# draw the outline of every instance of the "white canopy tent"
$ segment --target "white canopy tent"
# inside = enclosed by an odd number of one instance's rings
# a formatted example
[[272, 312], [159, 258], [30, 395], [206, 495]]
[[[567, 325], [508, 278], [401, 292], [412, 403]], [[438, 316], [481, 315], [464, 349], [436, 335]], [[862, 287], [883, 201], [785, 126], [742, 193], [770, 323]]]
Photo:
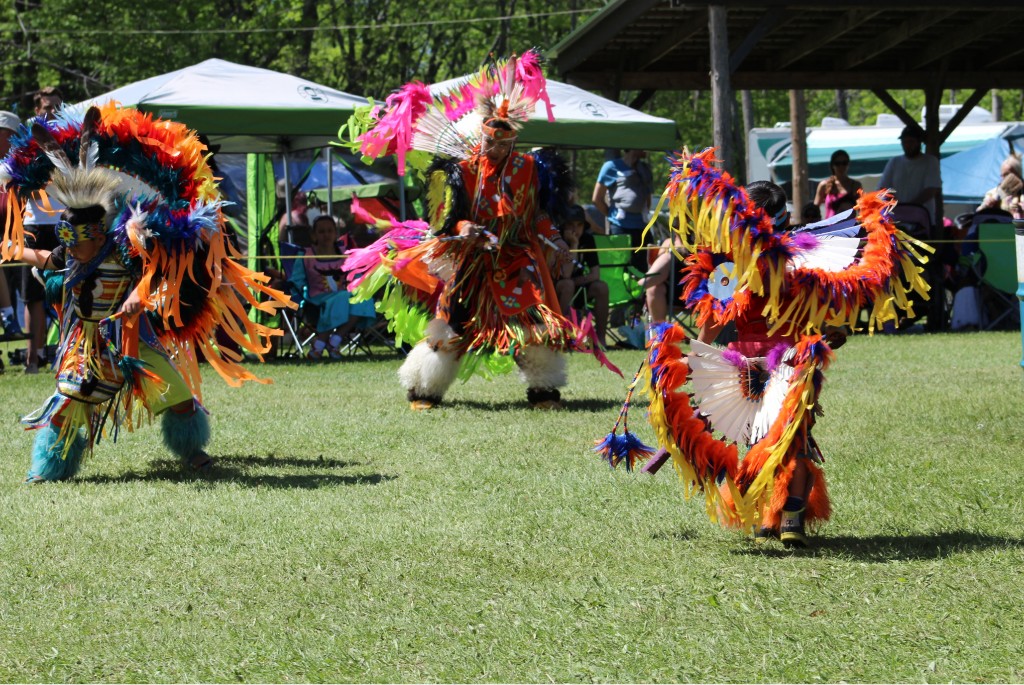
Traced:
[[[548, 145], [566, 148], [633, 148], [651, 150], [669, 150], [676, 146], [677, 129], [674, 121], [649, 115], [616, 102], [569, 84], [548, 80], [547, 88], [553, 107], [554, 122], [548, 122], [546, 106], [540, 101], [519, 136], [520, 143], [530, 145]], [[468, 75], [430, 85], [431, 93], [446, 92], [469, 79]]]

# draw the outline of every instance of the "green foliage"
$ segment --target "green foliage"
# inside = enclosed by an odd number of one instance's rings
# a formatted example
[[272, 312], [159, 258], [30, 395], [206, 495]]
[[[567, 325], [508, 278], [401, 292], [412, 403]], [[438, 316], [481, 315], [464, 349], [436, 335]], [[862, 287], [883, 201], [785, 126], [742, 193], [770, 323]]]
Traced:
[[[699, 501], [683, 502], [682, 486], [667, 468], [656, 477], [610, 470], [591, 453], [592, 440], [608, 432], [626, 383], [582, 357], [572, 358], [564, 413], [532, 413], [514, 376], [453, 386], [447, 407], [427, 413], [410, 413], [395, 379], [398, 359], [262, 367], [275, 384], [230, 389], [211, 376], [206, 388], [219, 467], [207, 478], [192, 478], [161, 448], [156, 425], [99, 445], [76, 482], [21, 486], [32, 437], [15, 420], [52, 393], [52, 378], [8, 373], [0, 378], [1, 438], [6, 457], [0, 465], [0, 680], [7, 682], [839, 682], [1019, 682], [1024, 679], [1019, 648], [1023, 557], [1020, 452], [1023, 436], [1019, 408], [1024, 402], [1018, 333], [852, 338], [828, 372], [816, 434], [823, 448], [835, 514], [807, 553], [757, 546], [708, 522]], [[622, 369], [636, 368], [639, 352], [612, 352]], [[649, 440], [639, 405], [631, 424]]]
[[138, 0], [128, 4], [114, 0], [96, 0], [87, 4], [72, 0], [48, 0], [42, 3], [14, 2], [0, 8], [0, 61], [5, 91], [28, 107], [30, 93], [42, 85], [61, 84], [71, 102], [135, 81], [213, 57], [289, 72], [349, 92], [381, 97], [408, 80], [440, 81], [475, 69], [491, 52], [497, 55], [553, 44], [585, 16], [572, 10], [600, 9], [603, 0], [489, 0], [478, 2], [367, 0], [315, 2], [311, 0], [225, 0], [215, 3], [204, 0]]
[[[60, 84], [68, 101], [78, 101], [125, 84], [214, 57], [291, 73], [353, 93], [381, 99], [410, 79], [434, 82], [461, 75], [478, 67], [488, 54], [502, 55], [532, 47], [549, 48], [607, 3], [603, 0], [328, 0], [220, 0], [136, 0], [130, 4], [115, 0], [48, 0], [41, 2], [17, 1], [0, 5], [0, 90], [6, 107], [16, 106], [23, 117], [31, 114], [31, 95], [39, 86]], [[697, 151], [713, 143], [710, 91], [659, 91], [642, 109], [678, 122], [682, 144]], [[754, 91], [754, 126], [765, 127], [790, 118], [787, 91]], [[886, 107], [869, 91], [846, 91], [846, 105], [851, 125], [870, 124]], [[605, 152], [584, 150], [575, 156], [582, 201], [588, 201]], [[809, 125], [817, 125], [823, 117], [840, 113], [834, 91], [807, 92]], [[1004, 120], [1024, 120], [1024, 90], [1002, 90]], [[920, 91], [892, 91], [893, 96], [916, 116], [924, 102]], [[654, 156], [655, 178], [664, 179], [668, 164]], [[968, 91], [947, 92], [949, 102], [964, 102]], [[636, 93], [624, 90], [619, 100], [629, 103]], [[990, 93], [980, 104], [993, 110]], [[737, 131], [737, 149], [745, 147]], [[735, 122], [742, 125], [737, 103]]]

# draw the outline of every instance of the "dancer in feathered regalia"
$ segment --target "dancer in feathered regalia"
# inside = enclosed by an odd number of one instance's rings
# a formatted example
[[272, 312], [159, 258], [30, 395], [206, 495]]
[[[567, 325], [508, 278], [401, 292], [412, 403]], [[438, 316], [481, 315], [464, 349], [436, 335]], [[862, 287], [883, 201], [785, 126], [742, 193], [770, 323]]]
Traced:
[[411, 83], [389, 98], [370, 129], [360, 137], [362, 151], [370, 157], [397, 152], [402, 174], [408, 150], [426, 151], [438, 156], [427, 171], [429, 213], [426, 222], [381, 222], [393, 230], [369, 248], [350, 252], [345, 269], [351, 273], [350, 289], [365, 298], [384, 285], [383, 311], [400, 337], [419, 341], [400, 369], [400, 380], [415, 411], [438, 405], [456, 376], [507, 370], [513, 358], [527, 386], [527, 399], [535, 408], [560, 408], [560, 388], [567, 383], [565, 350], [595, 352], [604, 359], [591, 334], [562, 316], [544, 251], [554, 249], [559, 259], [568, 259], [568, 250], [552, 222], [567, 205], [570, 184], [564, 164], [551, 154], [520, 154], [514, 150], [517, 134], [538, 100], [547, 100], [544, 78], [534, 52], [484, 67], [473, 79], [435, 98], [422, 83]]
[[[713, 149], [695, 156], [679, 154], [660, 204], [669, 203], [670, 224], [691, 251], [683, 281], [683, 299], [695, 312], [702, 332], [691, 342], [677, 324], [655, 326], [646, 359], [629, 391], [646, 390], [652, 399], [648, 416], [658, 438], [659, 452], [642, 444], [626, 425], [629, 397], [611, 434], [598, 443], [597, 451], [614, 466], [623, 461], [630, 470], [639, 460], [650, 459], [644, 469], [652, 473], [669, 457], [691, 493], [702, 490], [710, 518], [751, 531], [759, 539], [780, 538], [786, 546], [806, 546], [805, 522], [813, 526], [830, 518], [830, 508], [819, 450], [811, 434], [824, 372], [833, 356], [832, 349], [845, 340], [844, 327], [857, 326], [862, 310], [867, 310], [868, 331], [897, 316], [897, 309], [910, 310], [910, 291], [926, 295], [927, 285], [921, 276], [924, 246], [896, 229], [888, 218], [894, 202], [883, 192], [862, 195], [854, 209], [818, 223], [790, 230], [785, 194], [777, 185], [764, 181], [738, 188], [729, 175], [713, 168]], [[728, 322], [735, 322], [738, 339], [725, 350], [709, 345]], [[742, 461], [738, 456], [738, 446], [750, 446]]]
[[[164, 443], [188, 468], [206, 469], [212, 461], [205, 448], [211, 434], [206, 411], [201, 402], [199, 360], [204, 357], [231, 386], [250, 380], [262, 381], [240, 365], [241, 354], [214, 341], [220, 330], [241, 349], [260, 356], [269, 350], [269, 336], [280, 334], [248, 320], [247, 304], [270, 313], [291, 304], [286, 296], [265, 286], [266, 277], [242, 267], [223, 230], [222, 201], [199, 139], [185, 126], [111, 104], [84, 112], [65, 108], [52, 123], [39, 119], [13, 136], [11, 151], [0, 165], [0, 182], [9, 192], [2, 258], [24, 261], [51, 275], [47, 285], [55, 284], [61, 335], [56, 363], [57, 391], [41, 409], [23, 420], [29, 428], [38, 429], [26, 482], [62, 480], [75, 476], [84, 456], [104, 434], [136, 428], [142, 420], [160, 413]], [[46, 207], [51, 196], [67, 207], [56, 227], [59, 245], [54, 251], [26, 249], [21, 219], [23, 203], [33, 196]], [[266, 294], [267, 302], [259, 303], [253, 292]]]

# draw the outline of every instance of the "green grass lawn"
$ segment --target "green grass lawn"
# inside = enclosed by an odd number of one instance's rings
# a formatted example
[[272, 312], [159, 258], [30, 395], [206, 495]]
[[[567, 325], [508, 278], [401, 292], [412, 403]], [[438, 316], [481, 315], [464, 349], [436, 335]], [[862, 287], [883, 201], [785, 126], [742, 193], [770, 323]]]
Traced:
[[[275, 384], [231, 390], [210, 373], [206, 389], [219, 468], [206, 479], [184, 475], [162, 447], [156, 425], [100, 445], [75, 482], [22, 486], [32, 437], [16, 421], [52, 392], [52, 378], [9, 372], [0, 378], [0, 507], [0, 680], [36, 682], [345, 681], [652, 681], [1024, 682], [1024, 468], [1024, 386], [1019, 333], [852, 338], [829, 371], [816, 435], [825, 451], [835, 514], [807, 552], [760, 547], [707, 521], [700, 501], [684, 502], [681, 485], [668, 468], [655, 477], [610, 470], [589, 451], [593, 440], [610, 430], [626, 383], [582, 357], [573, 357], [564, 413], [533, 413], [515, 376], [455, 385], [444, 408], [425, 414], [410, 413], [396, 380], [397, 358], [261, 368]], [[631, 376], [641, 353], [616, 351], [611, 358]], [[637, 409], [634, 428], [651, 437]]]

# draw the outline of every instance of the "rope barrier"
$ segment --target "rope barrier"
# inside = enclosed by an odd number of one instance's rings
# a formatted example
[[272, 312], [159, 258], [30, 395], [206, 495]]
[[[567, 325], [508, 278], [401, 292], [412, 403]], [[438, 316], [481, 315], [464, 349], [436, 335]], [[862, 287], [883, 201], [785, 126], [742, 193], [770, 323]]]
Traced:
[[[276, 260], [295, 260], [318, 259], [324, 260], [345, 259], [347, 255], [341, 254], [332, 255], [268, 255], [242, 256], [235, 259], [238, 261], [253, 260], [257, 261]], [[1012, 238], [995, 238], [997, 239], [975, 240], [967, 241], [951, 239], [921, 240], [928, 245], [949, 244], [956, 244], [967, 242], [981, 244], [1012, 243], [1016, 241]], [[571, 251], [575, 253], [630, 252], [634, 252], [636, 248], [628, 247], [604, 247], [600, 248], [582, 248]], [[5, 262], [0, 264], [0, 268], [6, 268], [24, 266], [23, 262]], [[664, 249], [659, 245], [650, 245], [638, 248], [647, 251]]]

